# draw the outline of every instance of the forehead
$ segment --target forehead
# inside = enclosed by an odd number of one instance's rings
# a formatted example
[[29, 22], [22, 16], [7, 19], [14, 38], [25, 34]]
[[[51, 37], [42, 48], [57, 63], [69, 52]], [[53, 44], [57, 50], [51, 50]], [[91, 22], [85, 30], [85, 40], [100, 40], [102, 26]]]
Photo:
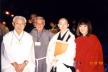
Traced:
[[36, 20], [36, 22], [41, 23], [45, 21], [42, 17], [37, 17]]
[[37, 22], [41, 21], [45, 21], [42, 19], [36, 19]]
[[65, 19], [60, 19], [59, 22], [62, 23], [67, 23], [69, 22]]
[[44, 18], [42, 17], [36, 17], [37, 20], [44, 20]]
[[35, 16], [37, 15], [33, 14], [29, 17], [37, 17]]
[[87, 27], [88, 29], [88, 25], [84, 24], [80, 24], [79, 27]]
[[89, 26], [85, 23], [82, 23], [78, 26]]
[[38, 20], [37, 22], [36, 20], [36, 25], [44, 25], [44, 21], [40, 20]]
[[16, 19], [14, 20], [15, 24], [17, 22], [24, 22], [24, 20], [20, 19]]

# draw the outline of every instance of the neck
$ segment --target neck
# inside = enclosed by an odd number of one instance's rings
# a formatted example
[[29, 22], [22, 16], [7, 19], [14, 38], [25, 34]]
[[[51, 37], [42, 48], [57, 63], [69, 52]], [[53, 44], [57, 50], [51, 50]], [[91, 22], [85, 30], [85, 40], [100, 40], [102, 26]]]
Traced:
[[42, 32], [42, 30], [38, 30], [38, 32]]
[[42, 30], [44, 29], [40, 30], [39, 29], [36, 31], [40, 32], [44, 31]]
[[88, 34], [83, 34], [83, 36], [86, 36]]
[[65, 30], [61, 30], [61, 32], [62, 34], [67, 31], [67, 29]]
[[17, 31], [16, 29], [17, 34], [20, 35], [22, 31]]

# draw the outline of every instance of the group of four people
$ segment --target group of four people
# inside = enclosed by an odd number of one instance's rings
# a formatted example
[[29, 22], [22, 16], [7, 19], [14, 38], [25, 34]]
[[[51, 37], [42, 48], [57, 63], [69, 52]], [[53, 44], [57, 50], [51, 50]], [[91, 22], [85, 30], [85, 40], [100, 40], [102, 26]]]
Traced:
[[101, 45], [98, 39], [95, 35], [91, 34], [91, 24], [89, 20], [80, 20], [78, 24], [77, 30], [77, 34], [78, 36], [75, 40], [75, 36], [70, 32], [69, 28], [69, 24], [67, 19], [65, 18], [60, 18], [58, 22], [58, 26], [60, 30], [59, 32], [54, 35], [49, 31], [44, 29], [45, 24], [45, 20], [43, 17], [39, 16], [36, 17], [36, 19], [35, 28], [30, 33], [30, 34], [24, 31], [24, 29], [26, 25], [26, 21], [25, 17], [21, 16], [15, 16], [12, 23], [14, 27], [14, 30], [7, 33], [3, 38], [1, 48], [2, 68], [2, 72], [104, 72], [103, 62], [103, 58], [102, 49]]

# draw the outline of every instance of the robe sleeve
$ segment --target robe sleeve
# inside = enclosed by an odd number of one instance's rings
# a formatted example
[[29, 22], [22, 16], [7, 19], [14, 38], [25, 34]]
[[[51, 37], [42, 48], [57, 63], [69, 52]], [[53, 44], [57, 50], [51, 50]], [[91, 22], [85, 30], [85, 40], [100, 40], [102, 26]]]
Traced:
[[49, 42], [51, 39], [54, 35], [54, 34], [49, 31]]
[[[8, 47], [10, 47], [9, 44], [7, 44], [9, 40], [10, 43], [9, 36], [5, 36], [3, 37], [3, 41], [1, 47], [3, 52], [2, 52], [3, 53], [3, 56], [8, 63], [12, 63], [15, 62], [12, 56], [12, 53], [10, 53], [10, 51]], [[9, 53], [9, 54], [8, 53]], [[8, 55], [7, 55], [8, 54]]]
[[34, 72], [35, 70], [35, 56], [34, 49], [34, 45], [33, 40], [29, 41], [31, 42], [30, 49], [29, 57], [28, 61], [29, 63], [28, 64], [30, 72]]
[[98, 68], [98, 72], [104, 72], [103, 57], [102, 47], [100, 42], [96, 36], [95, 38], [96, 46], [97, 50], [96, 48], [97, 52], [96, 50], [97, 54], [97, 59], [98, 61], [97, 60]]
[[[76, 46], [76, 52], [74, 60], [75, 60], [75, 66], [77, 69], [80, 63], [79, 58], [78, 60], [79, 55], [78, 57], [79, 53], [78, 55], [79, 47], [77, 43]], [[77, 40], [78, 42], [78, 37], [77, 39], [76, 37], [75, 42], [78, 43]]]
[[52, 38], [49, 43], [47, 51], [46, 59], [47, 67], [47, 72], [50, 72], [52, 65], [51, 63], [54, 58], [54, 46], [55, 48], [54, 40], [55, 42], [54, 38]]

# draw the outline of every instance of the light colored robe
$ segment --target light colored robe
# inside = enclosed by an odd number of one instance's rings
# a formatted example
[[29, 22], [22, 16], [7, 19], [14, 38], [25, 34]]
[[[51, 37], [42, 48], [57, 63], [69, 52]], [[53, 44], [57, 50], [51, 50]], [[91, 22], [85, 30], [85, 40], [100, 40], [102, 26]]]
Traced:
[[3, 37], [3, 40], [1, 48], [2, 48], [1, 53], [1, 57], [2, 61], [1, 64], [2, 62], [1, 68], [2, 66], [2, 72], [16, 72], [15, 69], [11, 64], [11, 63], [16, 62], [18, 64], [22, 64], [26, 59], [28, 62], [28, 63], [25, 67], [23, 71], [24, 72], [34, 72], [35, 68], [35, 62], [34, 47], [33, 40], [31, 35], [26, 32], [22, 32], [18, 37], [18, 35], [15, 30], [13, 31], [11, 31], [8, 33]]
[[[71, 66], [74, 66], [74, 59], [76, 51], [75, 52], [76, 45], [74, 40], [75, 38], [73, 34], [68, 30], [68, 31], [65, 36], [63, 40], [64, 43], [67, 38], [69, 34], [70, 36], [70, 37], [68, 41], [67, 42], [68, 46], [67, 50], [63, 53], [59, 55], [55, 56], [54, 55], [56, 42], [59, 41], [57, 39], [59, 35], [60, 32], [57, 33], [51, 40], [48, 47], [47, 56], [46, 63], [47, 61], [47, 72], [51, 72], [50, 71], [52, 67], [52, 66], [56, 66], [57, 68], [57, 72], [71, 72], [70, 68], [65, 67], [64, 64]], [[52, 63], [53, 59], [56, 59], [57, 61], [57, 63], [55, 64]]]

